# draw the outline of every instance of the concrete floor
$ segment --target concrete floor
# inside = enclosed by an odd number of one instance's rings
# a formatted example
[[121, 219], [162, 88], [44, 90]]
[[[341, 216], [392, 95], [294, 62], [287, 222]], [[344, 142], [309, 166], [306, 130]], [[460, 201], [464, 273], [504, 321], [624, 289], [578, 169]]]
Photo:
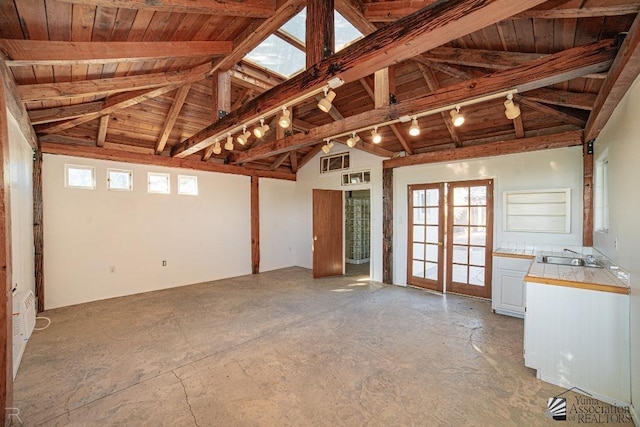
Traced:
[[14, 399], [24, 425], [143, 425], [198, 426], [227, 425], [456, 425], [518, 426], [558, 425], [544, 415], [547, 399], [565, 390], [536, 380], [534, 372], [524, 367], [522, 353], [523, 320], [492, 314], [489, 302], [450, 295], [445, 297], [419, 290], [371, 283], [365, 275], [313, 280], [308, 269], [292, 268], [69, 307], [46, 312], [53, 322], [47, 330], [33, 332], [15, 382]]

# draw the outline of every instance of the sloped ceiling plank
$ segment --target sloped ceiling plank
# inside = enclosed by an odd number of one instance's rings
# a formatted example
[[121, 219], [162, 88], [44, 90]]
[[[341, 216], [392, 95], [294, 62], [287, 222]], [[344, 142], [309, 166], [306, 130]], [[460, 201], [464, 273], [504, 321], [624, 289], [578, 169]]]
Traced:
[[188, 13], [233, 16], [237, 16], [255, 18], [267, 18], [271, 16], [275, 13], [276, 0], [245, 0], [241, 1], [233, 0], [156, 0], [152, 1], [146, 0], [58, 0], [65, 2], [87, 5], [114, 7], [141, 10], [151, 10], [165, 12]]
[[252, 160], [271, 156], [282, 152], [305, 147], [325, 138], [354, 129], [370, 126], [403, 116], [444, 106], [453, 105], [463, 101], [514, 88], [524, 91], [546, 86], [592, 72], [598, 72], [609, 68], [617, 50], [614, 40], [603, 40], [603, 41], [567, 50], [510, 70], [503, 71], [443, 88], [430, 94], [397, 103], [391, 106], [351, 116], [343, 120], [311, 129], [306, 135], [298, 134], [281, 141], [264, 145], [239, 154], [232, 161], [244, 164]]
[[416, 13], [386, 26], [318, 63], [311, 69], [303, 72], [255, 99], [216, 123], [211, 125], [174, 147], [171, 155], [181, 157], [195, 153], [208, 146], [228, 128], [235, 123], [249, 121], [276, 109], [281, 105], [322, 88], [330, 78], [338, 76], [347, 82], [354, 81], [387, 66], [409, 59], [425, 51], [441, 45], [464, 34], [472, 32], [541, 3], [544, 0], [530, 0], [515, 2], [508, 0], [452, 0], [445, 2], [439, 2]]

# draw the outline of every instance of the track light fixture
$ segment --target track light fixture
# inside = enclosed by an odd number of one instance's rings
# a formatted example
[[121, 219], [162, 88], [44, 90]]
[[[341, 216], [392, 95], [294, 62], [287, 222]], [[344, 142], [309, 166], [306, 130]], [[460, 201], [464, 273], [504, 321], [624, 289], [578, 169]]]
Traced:
[[269, 125], [264, 123], [264, 118], [260, 118], [260, 126], [255, 128], [254, 131], [254, 135], [258, 138], [262, 138], [266, 133], [269, 129]]
[[222, 149], [219, 141], [216, 139], [214, 143], [213, 152], [214, 154], [218, 155], [221, 153]]
[[328, 88], [329, 87], [325, 87], [324, 90], [324, 98], [319, 101], [317, 105], [318, 108], [322, 111], [326, 113], [328, 113], [332, 107], [332, 103], [336, 96], [336, 93]]
[[378, 128], [377, 125], [371, 133], [372, 137], [372, 141], [374, 144], [378, 144], [382, 141], [382, 137], [378, 132]]
[[409, 134], [412, 136], [418, 136], [420, 133], [420, 129], [418, 125], [417, 118], [414, 117], [412, 121], [412, 123], [409, 129]]
[[455, 127], [459, 127], [460, 126], [464, 123], [465, 119], [463, 115], [459, 112], [461, 107], [457, 106], [456, 107], [456, 108], [450, 111], [452, 122]]
[[245, 145], [250, 137], [252, 135], [251, 134], [248, 130], [247, 132], [247, 127], [248, 126], [244, 125], [242, 134], [237, 137], [237, 142], [241, 144], [241, 145]]
[[514, 103], [513, 100], [513, 95], [508, 93], [507, 98], [508, 99], [504, 102], [505, 110], [505, 115], [509, 120], [513, 120], [520, 116], [521, 112], [519, 105]]
[[233, 139], [230, 133], [228, 133], [226, 142], [224, 147], [226, 150], [231, 151], [234, 149]]
[[360, 140], [360, 137], [354, 132], [353, 132], [351, 137], [347, 139], [347, 143], [348, 147], [352, 148], [356, 146], [357, 142], [361, 141]]
[[328, 140], [326, 140], [326, 144], [322, 147], [322, 151], [326, 154], [328, 154], [333, 146], [334, 146], [334, 143]]
[[285, 129], [289, 128], [291, 124], [291, 111], [286, 108], [288, 107], [284, 106], [282, 108], [282, 114], [280, 117], [278, 122], [279, 126]]

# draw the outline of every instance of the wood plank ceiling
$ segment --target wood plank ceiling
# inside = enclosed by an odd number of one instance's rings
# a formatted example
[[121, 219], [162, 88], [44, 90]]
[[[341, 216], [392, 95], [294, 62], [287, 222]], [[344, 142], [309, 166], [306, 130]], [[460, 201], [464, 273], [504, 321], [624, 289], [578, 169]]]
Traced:
[[[409, 122], [380, 126], [381, 144], [372, 144], [369, 130], [358, 132], [363, 140], [356, 147], [383, 157], [411, 158], [428, 152], [431, 159], [449, 159], [457, 151], [491, 146], [494, 142], [543, 138], [550, 146], [582, 144], [581, 134], [588, 122], [600, 128], [625, 91], [626, 80], [619, 88], [618, 76], [632, 81], [640, 67], [637, 52], [639, 0], [563, 0], [520, 2], [530, 9], [500, 7], [500, 0], [403, 1], [335, 0], [336, 9], [367, 37], [316, 64], [315, 75], [308, 70], [289, 80], [242, 59], [244, 55], [273, 33], [300, 49], [305, 44], [278, 29], [307, 4], [305, 0], [218, 0], [182, 0], [150, 2], [142, 0], [8, 0], [0, 2], [0, 45], [43, 151], [187, 167], [290, 179], [324, 145], [323, 138], [374, 125], [402, 113], [409, 115], [517, 87], [514, 100], [521, 108], [520, 118], [506, 119], [502, 97], [462, 108], [466, 121], [461, 127], [453, 127], [447, 112], [420, 117], [420, 136], [409, 136]], [[225, 135], [228, 130], [259, 119], [266, 112], [270, 129], [265, 137], [213, 153], [213, 135]], [[317, 109], [318, 90], [332, 74], [344, 78], [345, 84], [335, 89], [337, 95], [329, 115]], [[292, 106], [294, 122], [289, 132], [278, 131], [276, 111], [285, 103]], [[400, 43], [404, 37], [417, 37], [422, 22], [433, 43]], [[455, 30], [448, 33], [428, 24], [440, 17]], [[624, 59], [617, 58], [614, 72], [608, 72], [627, 32]], [[374, 80], [373, 73], [388, 64], [385, 79]], [[479, 25], [477, 29], [462, 16], [456, 12], [467, 11]], [[218, 120], [220, 106], [224, 106], [226, 116]], [[349, 72], [331, 66], [340, 62]], [[597, 130], [588, 129], [589, 136], [597, 137]], [[382, 49], [378, 40], [388, 34]], [[334, 138], [341, 146], [347, 138]], [[597, 97], [614, 96], [608, 102]], [[410, 14], [421, 17], [413, 23]]]

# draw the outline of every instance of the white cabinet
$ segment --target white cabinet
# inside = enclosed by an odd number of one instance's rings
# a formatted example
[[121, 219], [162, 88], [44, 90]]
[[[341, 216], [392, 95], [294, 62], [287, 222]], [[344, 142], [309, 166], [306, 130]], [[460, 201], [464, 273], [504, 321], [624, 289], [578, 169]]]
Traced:
[[532, 260], [528, 258], [518, 258], [494, 255], [493, 260], [492, 293], [492, 310], [497, 313], [523, 318], [524, 317], [526, 296], [526, 288], [524, 278], [528, 271]]

